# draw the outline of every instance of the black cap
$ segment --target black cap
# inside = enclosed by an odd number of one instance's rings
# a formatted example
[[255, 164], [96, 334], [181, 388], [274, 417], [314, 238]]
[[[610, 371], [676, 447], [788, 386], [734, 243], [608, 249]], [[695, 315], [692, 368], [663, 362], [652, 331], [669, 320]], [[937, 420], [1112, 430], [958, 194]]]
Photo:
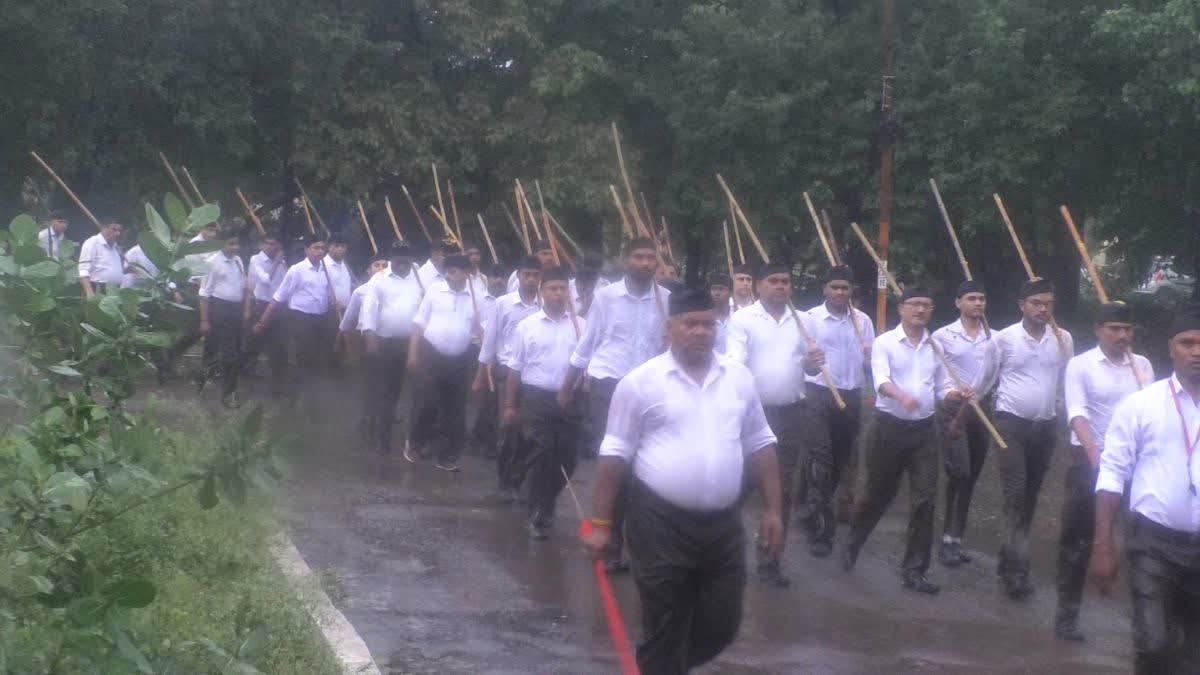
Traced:
[[563, 281], [569, 283], [570, 280], [567, 268], [560, 266], [556, 266], [543, 270], [540, 284], [544, 284], [551, 281]]
[[68, 220], [67, 214], [64, 210], [51, 210], [47, 217], [47, 221], [53, 221], [60, 220], [64, 221]]
[[727, 288], [732, 288], [732, 281], [729, 275], [722, 273], [714, 273], [709, 276], [708, 284], [710, 288], [713, 286], [723, 286]]
[[971, 279], [973, 280], [964, 280], [958, 287], [956, 291], [956, 298], [960, 298], [969, 293], [980, 293], [986, 295], [986, 291], [981, 281]]
[[669, 317], [691, 312], [708, 311], [713, 309], [713, 300], [707, 290], [689, 286], [680, 288], [672, 292], [668, 300], [668, 308]]
[[450, 239], [441, 239], [434, 242], [432, 246], [432, 251], [448, 254], [458, 250], [456, 243]]
[[1171, 330], [1169, 337], [1173, 338], [1180, 333], [1190, 331], [1200, 330], [1200, 304], [1192, 303], [1183, 308], [1175, 318]]
[[653, 240], [645, 237], [636, 237], [625, 242], [622, 248], [623, 255], [629, 256], [633, 251], [647, 249], [657, 252], [657, 246]]
[[486, 275], [490, 277], [507, 277], [510, 271], [503, 265], [499, 263], [494, 263], [484, 267], [483, 270]]
[[534, 253], [536, 253], [544, 250], [548, 251], [553, 249], [548, 241], [540, 239], [532, 243], [532, 249]]
[[590, 267], [581, 267], [576, 275], [576, 279], [577, 283], [588, 284], [592, 284], [597, 282], [599, 277], [599, 272], [597, 269]]
[[790, 280], [792, 265], [779, 262], [764, 262], [757, 267], [754, 277], [754, 281], [759, 281], [773, 274], [787, 274]]
[[747, 275], [752, 276], [752, 273], [748, 266], [741, 264], [733, 267], [732, 271], [733, 275]]
[[459, 254], [453, 254], [445, 257], [443, 264], [446, 269], [459, 269], [466, 270], [470, 268], [470, 261], [465, 255]]
[[853, 284], [854, 280], [853, 271], [848, 265], [838, 265], [830, 268], [825, 275], [824, 283], [829, 283], [833, 281], [845, 281]]
[[1101, 305], [1097, 308], [1095, 316], [1095, 324], [1115, 323], [1128, 324], [1133, 324], [1131, 307], [1122, 302], [1109, 302]]
[[535, 256], [531, 255], [527, 255], [520, 260], [516, 268], [518, 271], [526, 269], [541, 270], [542, 266], [539, 259]]
[[347, 237], [341, 232], [331, 233], [327, 240], [327, 244], [336, 244], [347, 245], [348, 241]]
[[409, 257], [413, 256], [413, 249], [407, 242], [401, 241], [394, 241], [389, 248], [389, 254], [393, 257], [398, 257], [405, 256]]
[[916, 285], [909, 285], [904, 288], [900, 298], [900, 302], [905, 302], [912, 299], [918, 298], [933, 299], [933, 294], [921, 287]]
[[1040, 279], [1029, 280], [1022, 284], [1019, 294], [1019, 299], [1023, 300], [1032, 295], [1054, 292], [1054, 286], [1048, 279]]

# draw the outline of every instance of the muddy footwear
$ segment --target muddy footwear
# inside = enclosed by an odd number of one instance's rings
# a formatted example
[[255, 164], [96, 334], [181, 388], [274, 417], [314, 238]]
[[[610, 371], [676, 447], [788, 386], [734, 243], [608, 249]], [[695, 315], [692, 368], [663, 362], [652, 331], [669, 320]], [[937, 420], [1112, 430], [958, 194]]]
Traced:
[[944, 542], [941, 543], [938, 555], [939, 562], [946, 567], [957, 567], [963, 563], [960, 545], [956, 542]]
[[842, 569], [847, 572], [853, 570], [856, 564], [859, 553], [859, 548], [848, 543], [842, 551], [841, 563]]
[[940, 589], [939, 585], [929, 580], [923, 572], [912, 571], [903, 573], [902, 584], [905, 588], [916, 592], [933, 595], [939, 593]]
[[790, 586], [790, 581], [783, 573], [779, 561], [771, 561], [758, 566], [758, 575], [760, 580], [765, 583], [780, 588], [785, 588]]

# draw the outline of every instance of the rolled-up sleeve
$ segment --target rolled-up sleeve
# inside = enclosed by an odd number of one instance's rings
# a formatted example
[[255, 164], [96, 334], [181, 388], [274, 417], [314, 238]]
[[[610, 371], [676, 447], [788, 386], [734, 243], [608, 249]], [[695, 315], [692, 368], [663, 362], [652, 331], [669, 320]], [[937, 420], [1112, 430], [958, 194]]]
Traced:
[[747, 406], [743, 420], [741, 432], [741, 440], [743, 455], [748, 457], [776, 443], [778, 439], [770, 427], [765, 415], [757, 390], [751, 380], [750, 387], [743, 387], [742, 396]]
[[640, 391], [634, 381], [627, 377], [619, 381], [612, 398], [605, 433], [599, 451], [600, 456], [620, 457], [627, 462], [631, 462], [640, 443], [643, 428], [642, 399]]
[[1107, 430], [1099, 463], [1098, 475], [1095, 487], [1096, 492], [1102, 491], [1117, 494], [1123, 494], [1126, 484], [1130, 479], [1137, 455], [1137, 451], [1140, 441], [1140, 411], [1138, 398], [1127, 398], [1118, 405]]
[[606, 299], [607, 295], [598, 293], [593, 302], [587, 325], [576, 347], [569, 360], [570, 365], [576, 368], [586, 368], [592, 357], [596, 343], [598, 339], [597, 333], [601, 330], [605, 322], [606, 308]]
[[431, 288], [431, 292], [427, 293], [422, 299], [416, 314], [413, 319], [413, 323], [423, 329], [427, 326], [431, 316], [433, 299], [435, 294]]
[[92, 265], [96, 252], [93, 239], [87, 239], [81, 248], [78, 266], [78, 276], [81, 278], [90, 278]]

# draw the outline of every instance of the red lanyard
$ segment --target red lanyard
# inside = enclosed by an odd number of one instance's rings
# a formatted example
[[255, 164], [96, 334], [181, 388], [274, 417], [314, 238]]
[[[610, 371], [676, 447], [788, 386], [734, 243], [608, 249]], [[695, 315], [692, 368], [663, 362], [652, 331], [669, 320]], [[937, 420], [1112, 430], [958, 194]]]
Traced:
[[1191, 493], [1195, 496], [1197, 493], [1191, 472], [1191, 461], [1194, 450], [1198, 442], [1200, 442], [1200, 428], [1197, 429], [1196, 439], [1191, 438], [1188, 430], [1187, 423], [1178, 399], [1178, 393], [1174, 385], [1173, 380], [1168, 380], [1168, 385], [1171, 392], [1173, 401], [1180, 421], [1184, 444], [1187, 455], [1187, 466], [1189, 482]]

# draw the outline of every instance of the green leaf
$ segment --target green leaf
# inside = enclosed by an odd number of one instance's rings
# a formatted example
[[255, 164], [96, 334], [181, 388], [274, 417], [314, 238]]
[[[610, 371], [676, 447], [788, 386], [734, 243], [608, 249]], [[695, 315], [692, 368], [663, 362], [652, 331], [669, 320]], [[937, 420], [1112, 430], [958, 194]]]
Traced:
[[21, 266], [31, 266], [49, 259], [45, 251], [38, 245], [34, 243], [22, 243], [13, 246], [12, 252], [14, 261]]
[[220, 502], [217, 494], [215, 477], [209, 474], [203, 483], [198, 495], [198, 500], [200, 505], [203, 510], [207, 510], [213, 508]]
[[29, 243], [36, 242], [36, 237], [40, 229], [38, 223], [30, 216], [26, 214], [21, 214], [12, 220], [10, 224], [9, 229], [15, 241], [22, 243]]
[[220, 217], [220, 208], [214, 204], [206, 204], [192, 210], [188, 217], [187, 229], [186, 234], [194, 234], [207, 225], [217, 221]]
[[113, 625], [113, 630], [115, 634], [117, 648], [120, 655], [127, 660], [133, 663], [137, 668], [139, 672], [150, 675], [155, 672], [144, 655], [130, 640], [127, 634], [118, 626]]
[[148, 229], [160, 242], [164, 247], [170, 244], [172, 240], [171, 231], [156, 209], [151, 204], [147, 203], [145, 207]]
[[145, 578], [133, 578], [119, 581], [109, 585], [102, 591], [102, 595], [114, 601], [120, 606], [130, 608], [139, 608], [146, 607], [154, 601], [157, 595], [157, 590], [154, 584]]
[[223, 495], [233, 503], [240, 506], [246, 502], [247, 494], [246, 484], [237, 467], [233, 467], [220, 475], [220, 486]]
[[14, 289], [10, 307], [16, 314], [38, 314], [53, 310], [57, 306], [54, 298], [49, 295], [41, 293], [31, 288], [24, 287]]
[[149, 260], [161, 270], [168, 268], [172, 262], [172, 257], [169, 249], [160, 240], [156, 235], [147, 230], [138, 234], [138, 243]]
[[8, 255], [0, 255], [0, 275], [6, 274], [13, 275], [18, 274], [18, 267], [13, 257]]
[[201, 240], [193, 242], [187, 242], [179, 247], [178, 254], [181, 257], [210, 253], [221, 250], [224, 246], [224, 242], [217, 239], [212, 240]]
[[98, 308], [106, 315], [120, 322], [125, 321], [125, 316], [122, 311], [122, 305], [120, 297], [115, 295], [107, 295], [99, 300]]
[[164, 195], [163, 205], [167, 220], [172, 229], [177, 232], [181, 232], [187, 226], [188, 213], [184, 205], [181, 201], [174, 193], [169, 192]]
[[87, 508], [92, 489], [91, 485], [84, 479], [74, 472], [57, 472], [47, 480], [42, 493], [44, 498], [56, 504], [70, 506], [73, 510], [81, 512]]
[[41, 593], [48, 594], [53, 591], [54, 587], [51, 581], [43, 576], [39, 575], [30, 575], [29, 578], [37, 590]]
[[27, 278], [52, 278], [60, 276], [63, 271], [63, 267], [55, 261], [47, 260], [20, 269], [20, 276]]
[[263, 652], [269, 645], [269, 634], [265, 625], [260, 625], [249, 632], [239, 648], [237, 655], [239, 659], [249, 659]]
[[81, 373], [75, 369], [67, 365], [61, 364], [49, 366], [46, 368], [51, 372], [68, 377], [82, 377]]

